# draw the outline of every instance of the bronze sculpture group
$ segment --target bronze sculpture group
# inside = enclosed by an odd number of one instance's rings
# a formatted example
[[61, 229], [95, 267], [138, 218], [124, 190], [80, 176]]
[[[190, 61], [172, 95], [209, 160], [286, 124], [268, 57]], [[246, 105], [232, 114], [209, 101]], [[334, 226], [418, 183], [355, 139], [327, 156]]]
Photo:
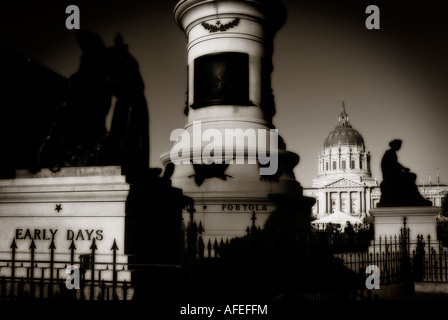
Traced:
[[[137, 62], [130, 54], [120, 34], [116, 36], [114, 46], [106, 48], [99, 36], [88, 31], [80, 30], [77, 37], [78, 43], [82, 50], [82, 55], [79, 70], [69, 78], [68, 92], [66, 101], [59, 116], [53, 123], [37, 152], [36, 159], [29, 169], [30, 172], [37, 172], [44, 166], [55, 172], [59, 171], [61, 167], [82, 166], [121, 165], [124, 173], [148, 168], [149, 162], [149, 124], [147, 104], [144, 94], [144, 85]], [[110, 132], [106, 130], [105, 120], [112, 107], [112, 97], [116, 98]]]

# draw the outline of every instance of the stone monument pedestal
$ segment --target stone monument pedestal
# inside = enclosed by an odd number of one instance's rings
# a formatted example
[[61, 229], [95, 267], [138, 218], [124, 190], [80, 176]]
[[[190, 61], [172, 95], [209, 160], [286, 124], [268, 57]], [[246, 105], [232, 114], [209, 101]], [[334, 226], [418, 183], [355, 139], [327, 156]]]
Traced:
[[373, 209], [369, 212], [374, 216], [374, 241], [379, 241], [380, 236], [383, 240], [385, 236], [390, 237], [399, 236], [404, 225], [404, 220], [406, 224], [406, 228], [409, 228], [409, 239], [412, 243], [417, 240], [417, 236], [422, 235], [425, 240], [430, 236], [431, 240], [437, 241], [436, 215], [440, 211], [440, 207], [428, 206], [417, 206], [409, 207], [382, 207]]
[[[29, 260], [31, 255], [31, 244], [35, 247], [34, 256], [37, 268], [44, 268], [45, 276], [48, 277], [48, 263], [41, 262], [50, 260], [50, 245], [54, 244], [54, 261], [62, 261], [54, 264], [54, 268], [64, 271], [66, 264], [70, 262], [71, 247], [74, 243], [74, 263], [79, 266], [81, 256], [91, 255], [93, 241], [95, 241], [96, 251], [95, 261], [99, 263], [111, 263], [113, 258], [111, 249], [115, 243], [117, 250], [116, 263], [128, 264], [128, 257], [125, 253], [125, 208], [130, 187], [121, 171], [121, 166], [99, 166], [95, 167], [66, 167], [55, 173], [45, 168], [34, 175], [25, 170], [17, 170], [15, 179], [0, 179], [0, 260], [11, 259], [13, 242], [15, 247], [15, 259]], [[2, 276], [9, 276], [11, 271], [6, 262], [1, 262]], [[131, 276], [130, 272], [121, 271], [117, 279], [130, 281]], [[16, 277], [26, 276], [26, 262], [24, 267], [16, 269]], [[113, 279], [110, 271], [101, 273], [104, 280]]]

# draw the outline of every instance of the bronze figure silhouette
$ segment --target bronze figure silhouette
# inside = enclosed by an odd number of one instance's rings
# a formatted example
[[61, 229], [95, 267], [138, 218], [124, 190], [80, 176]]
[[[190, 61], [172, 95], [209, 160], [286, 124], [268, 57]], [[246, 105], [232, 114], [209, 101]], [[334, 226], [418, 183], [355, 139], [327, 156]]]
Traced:
[[[99, 36], [88, 31], [80, 30], [77, 36], [77, 40], [82, 50], [82, 55], [79, 70], [69, 78], [68, 96], [63, 111], [53, 124], [38, 151], [37, 159], [29, 170], [33, 172], [39, 171], [41, 167], [47, 166], [54, 172], [59, 171], [61, 167], [80, 166], [113, 165], [121, 165], [123, 173], [127, 173], [131, 170], [147, 169], [149, 164], [149, 132], [147, 103], [143, 93], [144, 85], [137, 62], [130, 54], [120, 34], [116, 36], [114, 46], [106, 48]], [[112, 97], [117, 97], [110, 132], [106, 131], [105, 120], [111, 107]]]
[[380, 186], [381, 188], [381, 199], [377, 207], [409, 206], [430, 206], [433, 204], [421, 196], [415, 183], [416, 179], [416, 175], [409, 171], [411, 170], [398, 162], [398, 158], [396, 152], [400, 150], [402, 145], [402, 140], [396, 139], [389, 143], [390, 149], [385, 152], [381, 162], [381, 167], [383, 176], [383, 180]]

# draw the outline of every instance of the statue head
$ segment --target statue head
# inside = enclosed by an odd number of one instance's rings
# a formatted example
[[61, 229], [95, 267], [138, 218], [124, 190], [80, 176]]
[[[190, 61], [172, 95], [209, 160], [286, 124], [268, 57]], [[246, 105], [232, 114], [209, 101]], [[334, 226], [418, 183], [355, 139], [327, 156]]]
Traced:
[[124, 42], [123, 37], [118, 33], [114, 40], [114, 46], [108, 47], [105, 51], [105, 55], [104, 59], [106, 76], [105, 79], [104, 84], [111, 93], [118, 98], [128, 98], [132, 96], [138, 96], [143, 94], [144, 88], [144, 84], [139, 70], [139, 66], [135, 58], [130, 53], [128, 49], [128, 45]]
[[398, 139], [393, 139], [395, 140], [392, 140], [389, 144], [390, 147], [395, 150], [399, 150], [400, 149], [402, 144], [402, 140]]

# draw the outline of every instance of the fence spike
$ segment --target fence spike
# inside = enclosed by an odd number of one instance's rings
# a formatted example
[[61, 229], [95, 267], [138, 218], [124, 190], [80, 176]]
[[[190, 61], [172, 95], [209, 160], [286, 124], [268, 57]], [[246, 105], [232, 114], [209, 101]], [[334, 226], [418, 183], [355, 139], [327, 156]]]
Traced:
[[97, 250], [97, 248], [95, 238], [92, 239], [92, 244], [90, 248], [90, 250]]
[[72, 239], [69, 249], [74, 250], [76, 250], [76, 248], [75, 244], [74, 239]]
[[29, 249], [36, 249], [35, 242], [34, 244], [34, 239], [32, 239], [31, 242]]
[[116, 241], [115, 238], [112, 246], [110, 250], [117, 250], [118, 251], [119, 250], [117, 244], [116, 245]]
[[54, 239], [52, 238], [50, 245], [48, 249], [56, 249], [55, 242], [54, 244]]

